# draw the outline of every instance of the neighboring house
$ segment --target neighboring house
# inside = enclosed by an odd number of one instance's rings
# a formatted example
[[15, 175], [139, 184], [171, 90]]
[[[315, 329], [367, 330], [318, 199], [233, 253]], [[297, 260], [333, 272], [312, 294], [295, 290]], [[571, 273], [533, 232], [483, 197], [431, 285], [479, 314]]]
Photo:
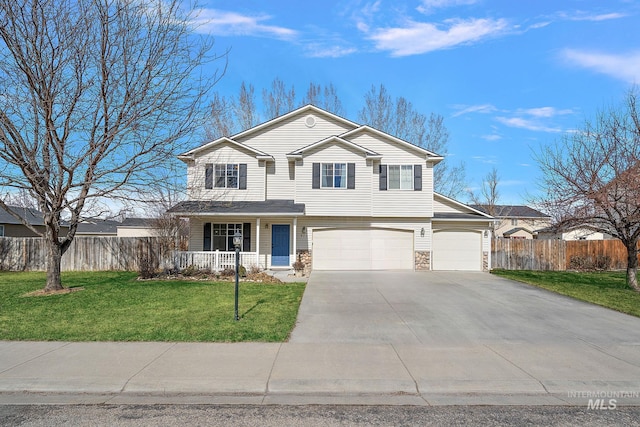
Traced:
[[257, 265], [262, 268], [289, 268], [299, 259], [307, 269], [330, 270], [414, 269], [419, 270], [487, 270], [490, 263], [490, 230], [493, 219], [489, 215], [433, 192], [433, 169], [443, 157], [365, 125], [360, 125], [311, 105], [307, 105], [231, 137], [222, 137], [178, 156], [187, 164], [188, 200], [168, 209], [170, 214], [189, 218], [190, 230], [189, 249], [195, 252], [219, 251], [231, 254], [235, 231], [242, 235], [241, 260], [244, 266]]
[[157, 235], [157, 228], [155, 224], [156, 219], [150, 218], [127, 218], [117, 225], [117, 237], [153, 237]]
[[496, 220], [494, 231], [494, 236], [497, 237], [518, 239], [531, 239], [537, 237], [537, 230], [545, 228], [549, 226], [551, 222], [551, 217], [537, 210], [527, 206], [519, 205], [497, 205], [490, 207], [483, 205], [472, 205], [470, 206], [484, 213], [492, 212]]
[[[26, 226], [18, 219], [2, 208], [0, 208], [0, 237], [40, 237]], [[43, 214], [39, 211], [35, 209], [11, 206], [9, 208], [18, 214], [39, 231], [44, 233], [44, 229]], [[62, 225], [61, 227], [60, 234], [64, 236], [68, 230], [68, 225]]]
[[76, 236], [83, 237], [113, 237], [117, 236], [117, 228], [121, 223], [113, 220], [97, 219], [88, 219], [78, 224]]
[[560, 229], [556, 227], [549, 227], [539, 230], [538, 231], [538, 238], [540, 239], [571, 240], [606, 240], [615, 239], [611, 235], [604, 233], [589, 225], [579, 225]]

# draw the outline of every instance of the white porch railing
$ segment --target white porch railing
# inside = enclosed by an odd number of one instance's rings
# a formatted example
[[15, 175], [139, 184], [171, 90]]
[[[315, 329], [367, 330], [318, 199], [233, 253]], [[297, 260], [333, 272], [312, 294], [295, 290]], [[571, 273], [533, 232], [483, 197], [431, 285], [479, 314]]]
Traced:
[[[220, 271], [228, 268], [235, 269], [235, 251], [179, 251], [175, 253], [175, 266], [180, 269], [184, 269], [191, 266], [201, 269], [208, 269], [212, 271]], [[240, 252], [240, 265], [248, 269], [253, 266], [258, 266], [258, 257], [256, 252]]]

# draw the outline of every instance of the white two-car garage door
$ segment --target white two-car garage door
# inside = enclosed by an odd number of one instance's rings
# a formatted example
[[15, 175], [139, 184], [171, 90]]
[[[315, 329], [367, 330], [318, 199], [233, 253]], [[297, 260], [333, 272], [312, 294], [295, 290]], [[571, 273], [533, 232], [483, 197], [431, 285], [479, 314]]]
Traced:
[[457, 270], [478, 271], [482, 270], [482, 238], [481, 232], [458, 230], [441, 230], [443, 231], [434, 230], [432, 244], [432, 270]]
[[314, 270], [379, 270], [402, 269], [413, 269], [413, 231], [368, 228], [366, 229], [339, 229], [313, 230], [312, 262]]

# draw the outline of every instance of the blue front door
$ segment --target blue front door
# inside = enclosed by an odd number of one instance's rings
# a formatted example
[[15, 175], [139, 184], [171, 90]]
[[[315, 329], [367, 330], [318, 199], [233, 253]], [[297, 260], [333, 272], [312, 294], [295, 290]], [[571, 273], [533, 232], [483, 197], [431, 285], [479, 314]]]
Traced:
[[290, 239], [289, 235], [290, 229], [290, 225], [272, 225], [272, 253], [271, 266], [289, 266], [289, 259]]

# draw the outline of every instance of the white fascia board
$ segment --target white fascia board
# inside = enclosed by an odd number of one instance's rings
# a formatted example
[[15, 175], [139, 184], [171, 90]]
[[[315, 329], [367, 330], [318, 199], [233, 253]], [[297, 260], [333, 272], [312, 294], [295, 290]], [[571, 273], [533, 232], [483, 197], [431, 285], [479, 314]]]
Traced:
[[232, 213], [224, 213], [202, 212], [198, 212], [196, 213], [171, 213], [175, 216], [190, 217], [215, 216], [215, 217], [224, 216], [233, 216], [256, 217], [283, 217], [304, 216], [304, 213], [244, 213], [240, 212]]

